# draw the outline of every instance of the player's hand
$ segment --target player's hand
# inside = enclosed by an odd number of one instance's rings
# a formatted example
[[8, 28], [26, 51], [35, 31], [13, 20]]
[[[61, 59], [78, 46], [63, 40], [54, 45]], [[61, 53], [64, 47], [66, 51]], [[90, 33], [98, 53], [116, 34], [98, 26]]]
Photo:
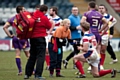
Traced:
[[77, 46], [78, 50], [82, 50], [83, 49], [82, 46], [78, 46], [78, 48]]
[[9, 36], [11, 37], [12, 38], [16, 35], [13, 34]]
[[72, 41], [74, 42], [72, 43], [77, 44], [77, 41], [75, 40]]
[[113, 35], [110, 35], [109, 38], [112, 39], [113, 37]]
[[76, 27], [77, 30], [81, 30], [81, 26], [80, 25]]
[[53, 35], [53, 33], [49, 31], [48, 34], [49, 35]]

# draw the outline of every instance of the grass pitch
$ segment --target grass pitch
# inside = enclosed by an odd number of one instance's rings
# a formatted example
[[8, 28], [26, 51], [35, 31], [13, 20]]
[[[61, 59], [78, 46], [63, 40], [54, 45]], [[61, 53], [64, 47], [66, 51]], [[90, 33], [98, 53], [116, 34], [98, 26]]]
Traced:
[[[21, 57], [22, 65], [23, 75], [21, 76], [17, 76], [17, 72], [18, 72], [15, 61], [15, 52], [13, 51], [0, 51], [0, 80], [24, 80], [23, 77], [24, 79], [25, 64], [26, 66], [27, 59], [24, 54], [25, 53], [21, 52]], [[50, 71], [46, 70], [45, 71], [46, 63], [44, 67], [43, 75], [46, 79], [47, 80], [120, 80], [120, 73], [117, 73], [116, 78], [110, 78], [111, 75], [109, 74], [100, 78], [93, 78], [93, 76], [91, 74], [87, 73], [88, 64], [84, 64], [84, 68], [86, 75], [87, 78], [82, 79], [78, 78], [74, 78], [76, 77], [75, 73], [77, 70], [78, 69], [73, 69], [73, 63], [72, 58], [69, 62], [68, 67], [69, 68], [65, 69], [64, 69], [62, 64], [62, 67], [61, 74], [65, 76], [66, 77], [62, 78], [55, 77], [55, 73], [53, 78], [49, 77], [49, 72]], [[107, 54], [104, 67], [106, 69], [110, 69], [114, 68], [118, 70], [120, 70], [120, 61], [117, 62], [119, 63], [114, 64], [110, 64], [108, 63], [112, 60], [108, 54], [109, 53], [105, 53]], [[64, 52], [63, 59], [65, 59], [65, 58], [71, 51], [67, 52]], [[116, 52], [116, 54], [119, 61], [120, 59], [120, 52]], [[31, 76], [29, 80], [34, 80], [34, 76]]]

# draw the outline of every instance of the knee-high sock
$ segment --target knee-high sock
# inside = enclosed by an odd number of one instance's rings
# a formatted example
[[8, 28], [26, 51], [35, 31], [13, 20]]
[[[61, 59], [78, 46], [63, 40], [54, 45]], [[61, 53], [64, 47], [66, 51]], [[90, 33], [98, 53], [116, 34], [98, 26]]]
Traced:
[[100, 70], [99, 73], [100, 78], [102, 76], [103, 76], [112, 72], [112, 70]]
[[101, 55], [100, 65], [104, 65], [105, 57], [107, 55], [103, 54], [99, 54]]
[[85, 74], [85, 73], [83, 69], [82, 65], [80, 61], [77, 61], [75, 64], [79, 71], [80, 72], [82, 73], [80, 74]]
[[20, 56], [16, 56], [16, 64], [18, 68], [20, 74], [21, 71], [22, 73], [21, 61]]
[[47, 55], [46, 54], [45, 59], [47, 66], [50, 66], [50, 57], [51, 56]]

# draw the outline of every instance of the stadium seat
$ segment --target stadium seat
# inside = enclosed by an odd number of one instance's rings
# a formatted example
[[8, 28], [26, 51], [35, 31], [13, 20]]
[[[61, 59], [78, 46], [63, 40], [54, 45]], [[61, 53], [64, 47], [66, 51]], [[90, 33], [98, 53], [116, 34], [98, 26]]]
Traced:
[[11, 13], [6, 13], [2, 15], [3, 20], [4, 18], [7, 19], [9, 18], [10, 14]]
[[11, 11], [11, 13], [16, 13], [16, 8], [12, 8]]
[[33, 8], [29, 8], [27, 9], [29, 12], [33, 12], [35, 10]]
[[4, 8], [4, 13], [11, 13], [11, 9], [9, 8]]
[[3, 12], [3, 8], [0, 8], [0, 13]]

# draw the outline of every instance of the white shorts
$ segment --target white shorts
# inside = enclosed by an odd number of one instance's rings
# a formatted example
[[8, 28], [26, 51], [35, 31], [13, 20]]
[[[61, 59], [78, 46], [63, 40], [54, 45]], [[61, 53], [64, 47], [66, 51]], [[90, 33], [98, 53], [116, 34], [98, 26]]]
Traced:
[[52, 36], [53, 35], [48, 35], [45, 37], [46, 41], [46, 48], [48, 48], [48, 43]]
[[95, 67], [98, 67], [100, 62], [100, 59], [93, 61], [86, 59], [89, 64]]
[[108, 43], [109, 35], [104, 35], [100, 38], [102, 38], [101, 44], [107, 46], [108, 46]]
[[100, 56], [96, 50], [95, 49], [92, 51], [88, 51], [84, 56], [89, 64], [90, 64], [95, 67], [98, 67], [100, 60]]

